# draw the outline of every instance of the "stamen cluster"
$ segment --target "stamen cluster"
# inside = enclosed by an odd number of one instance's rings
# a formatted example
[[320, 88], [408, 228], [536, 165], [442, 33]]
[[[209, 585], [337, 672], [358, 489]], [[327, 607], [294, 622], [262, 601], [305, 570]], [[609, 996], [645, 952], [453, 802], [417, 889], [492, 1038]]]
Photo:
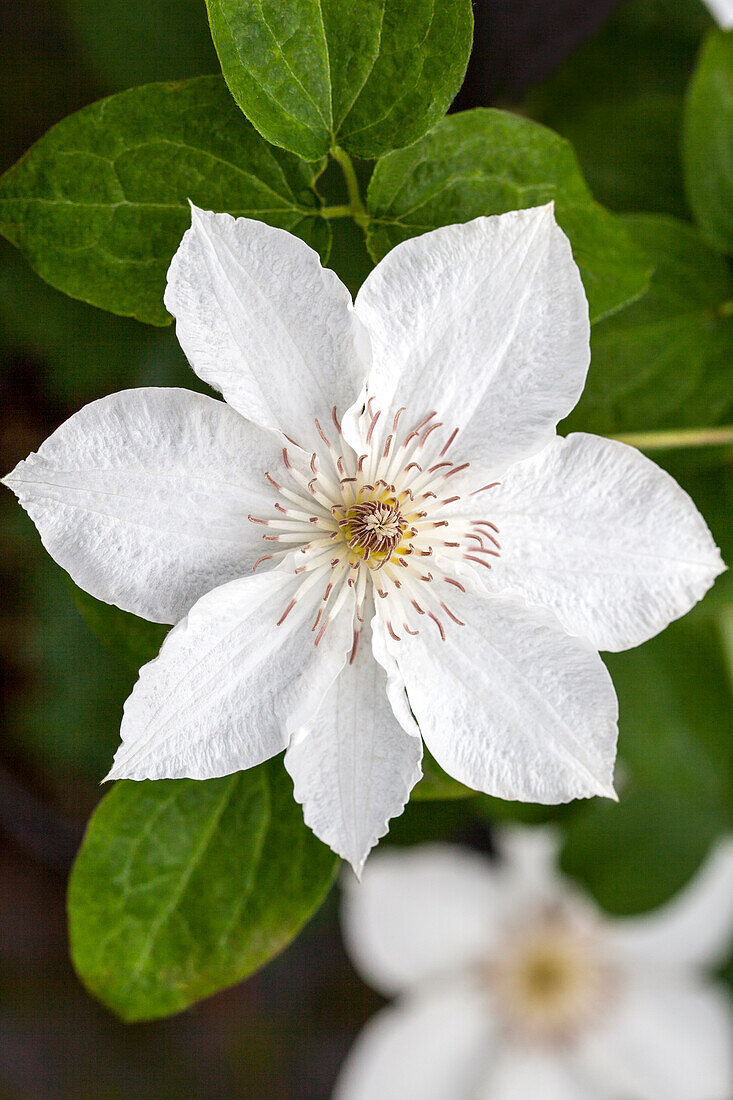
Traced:
[[486, 976], [505, 1024], [511, 1031], [531, 1040], [560, 1041], [570, 1039], [576, 1031], [587, 1026], [604, 1008], [615, 990], [616, 974], [605, 958], [600, 937], [594, 924], [576, 920], [561, 906], [551, 906], [529, 915], [529, 919], [509, 931], [498, 960], [487, 969]]
[[401, 436], [399, 428], [405, 409], [399, 409], [385, 438], [377, 429], [381, 415], [370, 398], [366, 408], [365, 454], [356, 455], [345, 441], [335, 407], [332, 411], [335, 446], [316, 418], [315, 427], [320, 442], [309, 458], [297, 442], [283, 449], [283, 460], [291, 485], [276, 480], [269, 471], [265, 475], [280, 497], [273, 505], [276, 517], [267, 519], [250, 516], [251, 521], [269, 528], [262, 539], [281, 545], [254, 564], [296, 552], [303, 557], [294, 571], [304, 576], [297, 593], [277, 622], [281, 624], [301, 597], [316, 585], [324, 585], [322, 603], [313, 626], [318, 646], [330, 622], [342, 608], [350, 590], [355, 592], [356, 616], [351, 660], [355, 656], [370, 582], [375, 595], [386, 602], [386, 628], [395, 640], [419, 633], [420, 618], [430, 619], [445, 640], [444, 617], [464, 626], [447, 604], [450, 586], [465, 593], [464, 584], [453, 574], [460, 559], [489, 569], [491, 556], [499, 557], [498, 527], [487, 519], [468, 519], [457, 505], [499, 483], [493, 483], [468, 492], [452, 492], [450, 479], [470, 468], [468, 462], [457, 465], [445, 457], [459, 430], [452, 431], [438, 452], [433, 435], [443, 427], [434, 411]]

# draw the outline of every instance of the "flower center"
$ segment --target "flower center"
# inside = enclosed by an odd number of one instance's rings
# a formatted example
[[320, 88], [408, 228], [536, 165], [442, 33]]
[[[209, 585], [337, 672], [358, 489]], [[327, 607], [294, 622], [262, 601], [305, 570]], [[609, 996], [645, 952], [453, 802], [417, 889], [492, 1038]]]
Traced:
[[385, 567], [399, 546], [407, 529], [407, 525], [400, 510], [397, 499], [391, 494], [385, 491], [376, 497], [368, 496], [364, 499], [360, 499], [367, 490], [363, 489], [359, 492], [357, 502], [348, 507], [345, 503], [334, 507], [333, 514], [349, 549], [371, 568], [378, 569]]
[[562, 910], [546, 910], [508, 936], [498, 964], [487, 970], [487, 978], [507, 1027], [515, 1033], [534, 1040], [561, 1040], [572, 1036], [589, 1023], [604, 1006], [607, 994], [613, 987], [613, 975], [605, 960], [595, 928], [586, 921], [578, 921]]
[[363, 410], [364, 454], [355, 454], [344, 440], [335, 407], [332, 411], [336, 445], [316, 419], [315, 428], [319, 442], [309, 459], [298, 441], [283, 450], [284, 476], [278, 481], [268, 472], [265, 476], [278, 495], [272, 518], [248, 517], [251, 521], [268, 529], [262, 538], [274, 547], [254, 564], [295, 553], [295, 573], [303, 577], [296, 595], [277, 621], [280, 626], [302, 595], [321, 583], [324, 595], [313, 625], [316, 645], [353, 590], [355, 606], [353, 661], [370, 589], [383, 604], [380, 609], [387, 630], [394, 640], [417, 633], [429, 620], [445, 640], [445, 620], [464, 625], [447, 603], [457, 590], [466, 592], [457, 568], [460, 560], [488, 569], [499, 554], [498, 529], [490, 520], [475, 518], [476, 498], [499, 483], [484, 484], [461, 492], [456, 476], [469, 469], [469, 462], [457, 464], [447, 457], [458, 431], [444, 432], [435, 411], [403, 429], [403, 408], [385, 425], [371, 397]]

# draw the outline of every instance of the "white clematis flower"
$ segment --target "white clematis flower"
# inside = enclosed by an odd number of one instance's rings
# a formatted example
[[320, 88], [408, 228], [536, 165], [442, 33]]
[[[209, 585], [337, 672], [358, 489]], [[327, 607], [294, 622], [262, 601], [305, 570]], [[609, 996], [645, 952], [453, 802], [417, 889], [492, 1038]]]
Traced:
[[733, 0], [704, 0], [705, 3], [711, 14], [718, 24], [724, 30], [733, 29]]
[[702, 972], [722, 961], [733, 942], [733, 838], [721, 842], [692, 884], [660, 910], [641, 917], [610, 919], [557, 872], [557, 837], [548, 829], [510, 829], [500, 836], [500, 863], [465, 849], [433, 844], [377, 855], [368, 865], [362, 883], [349, 882], [343, 899], [342, 926], [351, 957], [363, 977], [384, 995], [400, 998], [369, 1021], [343, 1066], [335, 1092], [336, 1100], [694, 1100], [729, 1100], [733, 1093], [733, 1006], [725, 992]]
[[177, 321], [177, 335], [197, 375], [220, 390], [227, 403], [178, 389], [141, 389], [115, 394], [83, 408], [5, 479], [35, 522], [48, 552], [92, 595], [153, 621], [175, 623], [156, 660], [145, 666], [125, 709], [121, 744], [109, 778], [214, 777], [253, 766], [282, 751], [309, 826], [358, 870], [421, 774], [421, 733], [438, 762], [459, 781], [501, 797], [552, 803], [612, 792], [618, 704], [597, 649], [634, 646], [692, 607], [723, 567], [708, 530], [689, 498], [668, 475], [628, 446], [591, 436], [556, 437], [555, 428], [581, 394], [590, 358], [587, 302], [568, 242], [547, 206], [442, 228], [397, 246], [369, 275], [356, 300], [300, 239], [260, 222], [197, 210], [170, 267], [165, 302]]

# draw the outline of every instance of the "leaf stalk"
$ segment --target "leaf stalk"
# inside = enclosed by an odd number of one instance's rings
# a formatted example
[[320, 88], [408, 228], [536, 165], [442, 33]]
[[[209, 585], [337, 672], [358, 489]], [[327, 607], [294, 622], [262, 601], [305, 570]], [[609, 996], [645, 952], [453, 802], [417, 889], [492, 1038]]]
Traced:
[[349, 201], [348, 211], [355, 221], [362, 229], [366, 229], [369, 222], [369, 216], [361, 196], [359, 185], [353, 163], [349, 155], [338, 146], [332, 146], [331, 154], [341, 168], [345, 179]]

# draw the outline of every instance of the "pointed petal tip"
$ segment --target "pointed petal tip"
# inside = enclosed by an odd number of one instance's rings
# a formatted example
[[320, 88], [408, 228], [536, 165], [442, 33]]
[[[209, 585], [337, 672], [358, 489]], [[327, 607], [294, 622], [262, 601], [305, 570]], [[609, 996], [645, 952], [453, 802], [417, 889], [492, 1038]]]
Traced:
[[366, 855], [362, 859], [355, 861], [347, 860], [358, 883], [361, 884], [363, 871], [366, 861]]
[[26, 465], [27, 459], [23, 459], [18, 462], [12, 470], [2, 477], [0, 477], [0, 483], [6, 486], [17, 494], [16, 484], [20, 481], [19, 475], [22, 468]]
[[551, 216], [555, 221], [555, 200], [551, 198], [547, 203], [539, 205], [537, 208], [533, 208], [547, 215]]
[[196, 219], [203, 219], [204, 216], [212, 214], [214, 212], [198, 207], [189, 197], [188, 201], [191, 213], [191, 223], [193, 224]]

